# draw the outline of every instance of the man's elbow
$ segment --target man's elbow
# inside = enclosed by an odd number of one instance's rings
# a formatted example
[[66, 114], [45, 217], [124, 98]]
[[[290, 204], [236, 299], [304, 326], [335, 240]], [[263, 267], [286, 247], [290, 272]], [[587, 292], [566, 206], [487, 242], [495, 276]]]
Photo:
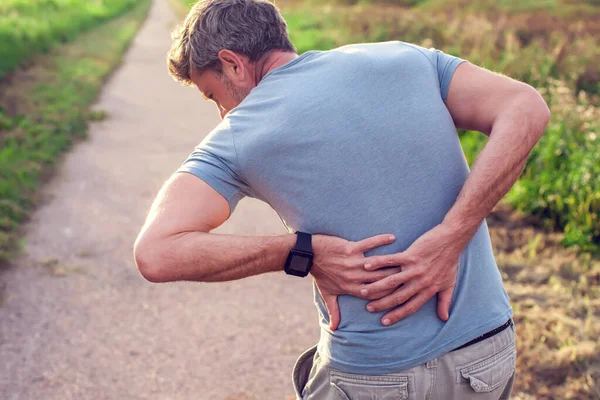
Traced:
[[149, 282], [158, 283], [168, 282], [172, 280], [167, 271], [169, 270], [165, 264], [163, 255], [161, 253], [159, 244], [155, 243], [151, 240], [140, 236], [136, 241], [134, 247], [134, 260], [140, 274]]
[[527, 98], [527, 108], [530, 114], [531, 121], [534, 125], [534, 129], [540, 138], [542, 136], [550, 120], [551, 115], [549, 107], [539, 92], [534, 88], [528, 85]]

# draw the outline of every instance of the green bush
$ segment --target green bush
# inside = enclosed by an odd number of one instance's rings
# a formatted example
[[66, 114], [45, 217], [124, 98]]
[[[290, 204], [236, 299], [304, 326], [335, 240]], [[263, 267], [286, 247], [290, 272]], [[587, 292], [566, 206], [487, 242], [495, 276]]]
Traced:
[[590, 104], [588, 98], [582, 91], [577, 98], [561, 81], [550, 80], [550, 88], [540, 90], [548, 102], [553, 114], [552, 119], [545, 134], [532, 152], [525, 171], [507, 197], [513, 207], [540, 216], [549, 228], [558, 228], [565, 232], [564, 245], [577, 245], [585, 250], [594, 251], [600, 246], [600, 161], [600, 109]]
[[3, 0], [0, 4], [0, 77], [35, 53], [47, 51], [59, 44], [72, 40], [82, 31], [86, 30], [120, 14], [140, 2], [139, 0], [102, 0], [98, 1], [82, 0]]

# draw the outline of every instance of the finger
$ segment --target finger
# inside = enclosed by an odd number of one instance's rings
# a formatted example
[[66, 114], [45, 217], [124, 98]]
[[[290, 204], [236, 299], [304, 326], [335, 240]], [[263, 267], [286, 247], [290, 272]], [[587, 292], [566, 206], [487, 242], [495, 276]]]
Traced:
[[[360, 291], [368, 286], [366, 285], [376, 282], [389, 276], [403, 271], [400, 267], [388, 268], [375, 271], [364, 271], [361, 264], [361, 268], [354, 271], [346, 277], [348, 283], [344, 290], [345, 290], [344, 294], [349, 294], [356, 297], [369, 300], [377, 300], [385, 295], [394, 291], [397, 287], [383, 291], [379, 291], [375, 293], [371, 293], [367, 292], [367, 295], [362, 295]], [[339, 295], [341, 293], [337, 292], [335, 293]]]
[[391, 325], [408, 316], [412, 314], [421, 308], [433, 295], [431, 292], [421, 292], [415, 296], [403, 305], [393, 310], [386, 314], [382, 318], [382, 324], [388, 326], [386, 325]]
[[359, 282], [368, 284], [373, 283], [388, 277], [389, 276], [402, 272], [402, 267], [391, 267], [393, 268], [388, 268], [371, 271], [365, 271], [362, 267], [356, 277]]
[[393, 293], [398, 288], [393, 288], [395, 289], [390, 289], [386, 291], [381, 292], [367, 295], [367, 296], [358, 295], [355, 297], [363, 298], [361, 299], [373, 301], [381, 299]]
[[447, 321], [449, 318], [449, 314], [453, 293], [455, 285], [449, 288], [442, 291], [438, 293], [437, 308], [438, 317], [443, 321]]
[[363, 253], [378, 247], [392, 243], [396, 240], [395, 236], [391, 234], [381, 234], [364, 239], [355, 243], [354, 247], [357, 252]]
[[340, 312], [338, 303], [337, 299], [338, 295], [331, 295], [327, 294], [323, 296], [329, 315], [330, 321], [329, 329], [333, 331], [337, 329], [340, 321]]
[[391, 288], [396, 288], [403, 284], [404, 284], [419, 275], [420, 272], [415, 268], [411, 268], [403, 271], [386, 277], [376, 282], [369, 284], [362, 288], [360, 292], [361, 296], [368, 296], [372, 294], [377, 294], [380, 292], [388, 290]]
[[383, 297], [379, 300], [373, 301], [367, 304], [367, 310], [371, 312], [378, 312], [392, 308], [403, 304], [418, 293], [418, 286], [415, 284], [408, 284], [396, 290], [392, 293], [387, 296]]
[[407, 251], [397, 253], [385, 255], [373, 256], [365, 258], [364, 265], [366, 270], [375, 270], [383, 267], [398, 266], [404, 265], [414, 262], [410, 256]]
[[398, 288], [393, 288], [386, 291], [375, 293], [368, 294], [367, 296], [363, 296], [361, 293], [361, 289], [365, 287], [367, 285], [363, 283], [363, 284], [358, 285], [353, 289], [353, 293], [348, 293], [354, 296], [365, 300], [369, 300], [373, 301], [378, 300], [394, 292]]

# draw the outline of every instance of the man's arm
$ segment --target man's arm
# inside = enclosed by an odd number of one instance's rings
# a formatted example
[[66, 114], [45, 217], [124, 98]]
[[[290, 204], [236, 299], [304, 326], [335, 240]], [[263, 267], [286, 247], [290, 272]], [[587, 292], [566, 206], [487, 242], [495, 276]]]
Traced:
[[200, 281], [226, 281], [274, 271], [283, 270], [283, 266], [290, 249], [294, 246], [296, 239], [294, 234], [271, 236], [245, 236], [212, 234], [208, 232], [223, 224], [229, 217], [230, 209], [226, 199], [205, 182], [188, 173], [177, 173], [172, 176], [162, 188], [152, 206], [134, 247], [134, 257], [140, 273], [148, 280], [154, 282], [162, 282], [183, 280]]
[[450, 304], [456, 280], [456, 273], [460, 255], [484, 219], [518, 179], [533, 147], [541, 138], [549, 119], [549, 110], [539, 93], [528, 85], [494, 73], [465, 62], [456, 69], [449, 88], [447, 106], [457, 127], [465, 129], [477, 130], [489, 136], [489, 140], [478, 157], [455, 203], [446, 215], [443, 222], [417, 239], [406, 251], [392, 255], [366, 258], [365, 268], [371, 270], [390, 265], [402, 265], [403, 271], [364, 288], [362, 294], [376, 299], [383, 290], [405, 284], [393, 293], [369, 304], [370, 311], [378, 312], [401, 305], [382, 317], [382, 321], [388, 320], [389, 325], [416, 311], [434, 295], [438, 293], [438, 315], [443, 320], [448, 320]]
[[[194, 175], [186, 173], [177, 173], [168, 180], [159, 193], [151, 208], [146, 221], [134, 245], [134, 258], [140, 273], [148, 280], [154, 282], [164, 282], [184, 280], [209, 282], [235, 280], [259, 274], [282, 270], [288, 254], [296, 241], [296, 234], [272, 236], [247, 236], [214, 234], [209, 232], [222, 224], [229, 218], [230, 208], [226, 199], [208, 184]], [[313, 235], [313, 246], [314, 258], [311, 272], [323, 297], [330, 316], [330, 329], [335, 330], [341, 320], [336, 295], [347, 294], [359, 296], [364, 282], [375, 282], [399, 271], [398, 267], [379, 271], [364, 271], [364, 253], [378, 247], [392, 243], [395, 239], [393, 235], [382, 234], [354, 242], [327, 235]], [[382, 296], [390, 292], [382, 291]]]
[[447, 106], [458, 128], [479, 131], [489, 136], [489, 140], [477, 158], [469, 175], [455, 203], [444, 218], [444, 222], [457, 235], [457, 239], [466, 245], [484, 219], [511, 188], [520, 176], [532, 149], [542, 136], [550, 117], [550, 112], [544, 100], [536, 90], [528, 85], [491, 72], [468, 63], [463, 63], [456, 71], [450, 85]]

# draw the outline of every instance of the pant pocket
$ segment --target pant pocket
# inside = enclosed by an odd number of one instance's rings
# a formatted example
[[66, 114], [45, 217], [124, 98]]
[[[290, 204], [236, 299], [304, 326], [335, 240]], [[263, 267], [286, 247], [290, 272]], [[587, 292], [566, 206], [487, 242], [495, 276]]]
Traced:
[[330, 371], [330, 383], [338, 392], [343, 400], [404, 400], [409, 398], [409, 386], [410, 376], [394, 376], [386, 375], [374, 376], [350, 374], [336, 371]]
[[313, 365], [312, 361], [314, 356], [317, 351], [317, 346], [316, 344], [302, 353], [297, 360], [293, 368], [292, 378], [293, 384], [296, 394], [297, 399], [302, 399], [305, 393], [306, 385], [310, 375]]
[[499, 387], [509, 379], [514, 374], [516, 366], [516, 350], [515, 343], [512, 342], [501, 351], [485, 359], [460, 369], [460, 374], [466, 383], [467, 381], [473, 390], [479, 393], [486, 392], [490, 392]]

